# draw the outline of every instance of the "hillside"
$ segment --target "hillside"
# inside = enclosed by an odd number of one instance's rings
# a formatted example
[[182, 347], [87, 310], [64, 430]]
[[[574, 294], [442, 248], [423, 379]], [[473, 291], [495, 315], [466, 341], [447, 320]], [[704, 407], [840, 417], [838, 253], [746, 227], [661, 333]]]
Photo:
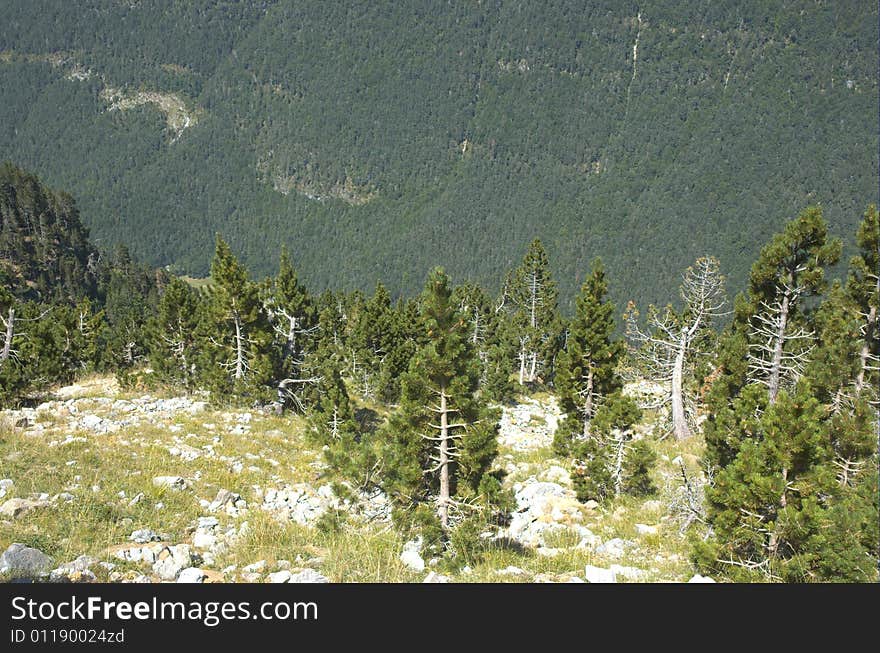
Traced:
[[0, 457], [6, 478], [0, 481], [0, 551], [15, 542], [34, 547], [53, 559], [44, 570], [53, 580], [131, 582], [559, 582], [684, 582], [693, 576], [676, 508], [678, 461], [669, 459], [682, 453], [689, 468], [699, 475], [692, 445], [660, 444], [665, 459], [657, 477], [663, 496], [645, 501], [629, 500], [607, 507], [577, 503], [564, 462], [554, 457], [549, 446], [559, 415], [555, 402], [527, 399], [505, 410], [501, 431], [502, 455], [498, 463], [509, 471], [508, 486], [517, 493], [518, 508], [509, 527], [488, 532], [493, 538], [485, 557], [456, 568], [441, 560], [423, 560], [414, 541], [390, 528], [390, 504], [382, 493], [348, 501], [335, 497], [325, 466], [303, 435], [304, 421], [296, 417], [281, 418], [253, 411], [219, 409], [196, 397], [143, 395], [122, 392], [111, 379], [98, 377], [60, 389], [36, 408], [0, 412]]
[[734, 287], [741, 287], [761, 244], [806, 205], [820, 202], [832, 230], [849, 244], [865, 205], [878, 199], [878, 15], [875, 3], [641, 2], [450, 3], [199, 2], [43, 2], [39, 12], [26, 0], [8, 1], [0, 25], [0, 158], [12, 159], [77, 197], [84, 222], [101, 248], [122, 242], [148, 262], [200, 277], [206, 275], [215, 232], [220, 231], [255, 274], [274, 273], [279, 246], [286, 242], [309, 288], [372, 289], [379, 277], [395, 292], [413, 293], [439, 257], [453, 276], [495, 287], [536, 235], [546, 244], [567, 312], [590, 259], [600, 254], [607, 264], [614, 299], [667, 302], [683, 268], [705, 253], [718, 256]]

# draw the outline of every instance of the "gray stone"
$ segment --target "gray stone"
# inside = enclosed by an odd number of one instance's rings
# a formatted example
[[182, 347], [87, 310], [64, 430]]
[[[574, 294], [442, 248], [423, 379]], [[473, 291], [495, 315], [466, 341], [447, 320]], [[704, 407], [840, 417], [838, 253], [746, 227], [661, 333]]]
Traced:
[[621, 558], [627, 550], [635, 547], [635, 543], [628, 540], [624, 540], [620, 538], [614, 538], [596, 547], [596, 552], [602, 555], [612, 558]]
[[39, 550], [20, 543], [12, 543], [0, 557], [0, 574], [5, 574], [15, 579], [33, 579], [47, 575], [53, 564], [53, 559]]
[[129, 540], [138, 543], [147, 543], [155, 541], [161, 541], [163, 538], [156, 532], [150, 529], [140, 529], [133, 531], [129, 537]]
[[206, 575], [204, 571], [196, 567], [189, 567], [181, 570], [177, 578], [177, 583], [203, 583], [206, 577]]
[[616, 578], [614, 572], [611, 570], [598, 567], [591, 565], [586, 565], [584, 573], [585, 580], [590, 583], [616, 583]]
[[242, 570], [249, 573], [261, 573], [265, 571], [267, 567], [267, 563], [266, 560], [260, 560], [243, 567]]
[[188, 487], [186, 480], [179, 476], [157, 476], [152, 479], [152, 482], [155, 487], [166, 488], [174, 490], [182, 490]]
[[17, 518], [35, 509], [48, 506], [48, 502], [43, 500], [36, 500], [17, 498], [11, 498], [0, 506], [0, 517], [11, 518]]
[[629, 580], [636, 580], [643, 577], [646, 573], [644, 570], [633, 567], [617, 565], [618, 564], [612, 564], [609, 569], [614, 574], [615, 578], [620, 577]]
[[292, 574], [288, 582], [291, 583], [329, 583], [329, 579], [316, 571], [311, 569], [305, 569], [295, 574]]
[[71, 561], [63, 564], [50, 572], [50, 580], [54, 582], [93, 582], [96, 578], [90, 567], [97, 565], [99, 561], [95, 558], [86, 555], [82, 555]]
[[405, 566], [414, 571], [423, 571], [425, 568], [425, 563], [420, 554], [421, 548], [423, 544], [423, 540], [420, 536], [419, 538], [407, 542], [404, 546], [400, 558]]
[[282, 570], [277, 572], [268, 574], [267, 578], [267, 582], [272, 583], [287, 583], [290, 579], [292, 575], [290, 571], [286, 570]]
[[191, 566], [197, 561], [197, 557], [193, 555], [190, 546], [185, 544], [180, 544], [170, 547], [164, 547], [158, 555], [156, 560], [153, 565], [153, 571], [163, 580], [175, 580], [180, 573], [185, 569]]
[[717, 582], [714, 579], [697, 574], [690, 578], [687, 582], [690, 583], [709, 584], [713, 584]]
[[450, 578], [447, 576], [439, 574], [434, 571], [430, 571], [423, 581], [423, 583], [430, 584], [444, 584], [450, 582]]

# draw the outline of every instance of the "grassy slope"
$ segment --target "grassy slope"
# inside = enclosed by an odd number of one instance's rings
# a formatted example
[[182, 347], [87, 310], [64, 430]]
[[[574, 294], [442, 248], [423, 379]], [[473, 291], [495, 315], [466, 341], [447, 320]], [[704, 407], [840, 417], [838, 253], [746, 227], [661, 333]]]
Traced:
[[[232, 433], [242, 411], [211, 409], [197, 415], [180, 414], [156, 424], [101, 435], [69, 431], [66, 417], [46, 413], [40, 419], [45, 431], [23, 430], [0, 418], [0, 464], [4, 475], [16, 483], [6, 498], [40, 493], [55, 494], [70, 490], [76, 500], [36, 510], [11, 521], [0, 521], [0, 549], [16, 541], [38, 546], [60, 563], [86, 553], [135, 570], [138, 566], [108, 558], [107, 547], [123, 543], [133, 530], [147, 527], [169, 535], [172, 542], [188, 542], [195, 519], [206, 514], [198, 499], [212, 500], [221, 487], [240, 493], [250, 504], [248, 512], [238, 517], [220, 516], [222, 525], [248, 523], [247, 533], [214, 566], [217, 570], [232, 564], [240, 567], [262, 559], [272, 568], [276, 560], [323, 558], [320, 571], [336, 582], [420, 582], [425, 575], [410, 571], [398, 560], [405, 538], [387, 525], [354, 526], [352, 522], [337, 532], [278, 522], [271, 514], [258, 509], [253, 488], [307, 482], [317, 486], [325, 482], [315, 453], [303, 439], [304, 422], [298, 417], [270, 417], [253, 413], [250, 433]], [[561, 550], [553, 558], [508, 548], [491, 550], [469, 573], [441, 568], [458, 582], [510, 582], [582, 576], [585, 563], [606, 566], [612, 562], [645, 569], [644, 581], [685, 580], [691, 575], [685, 541], [664, 514], [664, 495], [643, 500], [624, 498], [596, 510], [585, 510], [585, 524], [605, 541], [617, 537], [638, 541], [639, 547], [619, 560], [607, 560], [587, 550], [573, 548], [577, 541], [562, 531], [549, 544]], [[500, 463], [518, 466], [509, 483], [535, 475], [562, 461], [554, 460], [548, 448], [521, 453], [502, 447]], [[685, 445], [667, 441], [655, 443], [661, 458], [656, 484], [663, 489], [665, 476], [678, 472], [669, 459], [682, 454], [691, 470], [696, 468], [700, 445], [697, 439]], [[76, 403], [79, 411], [108, 416], [109, 405], [101, 396], [127, 397], [99, 378], [71, 395], [93, 397]], [[197, 449], [212, 444], [217, 455], [186, 461], [168, 451], [181, 443]], [[180, 492], [153, 487], [153, 476], [178, 475], [190, 480], [191, 488]], [[637, 535], [636, 523], [659, 526], [657, 535]], [[525, 575], [499, 575], [497, 571], [512, 565], [525, 570]], [[129, 500], [140, 492], [145, 498], [133, 507]], [[242, 463], [241, 471], [234, 471], [235, 462]]]

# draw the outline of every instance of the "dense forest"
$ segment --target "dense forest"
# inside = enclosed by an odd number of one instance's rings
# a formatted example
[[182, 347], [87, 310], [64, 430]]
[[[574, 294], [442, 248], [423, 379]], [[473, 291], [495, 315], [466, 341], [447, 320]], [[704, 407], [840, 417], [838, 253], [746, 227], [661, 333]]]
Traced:
[[[548, 390], [558, 396], [564, 415], [553, 442], [557, 453], [568, 461], [580, 501], [605, 502], [625, 494], [652, 495], [653, 438], [705, 438], [706, 483], [684, 476], [682, 518], [691, 531], [694, 565], [707, 573], [734, 580], [875, 581], [878, 565], [878, 386], [880, 382], [880, 227], [876, 205], [866, 208], [854, 233], [855, 254], [846, 262], [818, 206], [805, 207], [762, 246], [740, 292], [727, 281], [717, 257], [703, 256], [684, 269], [666, 294], [675, 304], [617, 307], [609, 297], [611, 275], [598, 257], [584, 273], [571, 318], [560, 313], [558, 280], [540, 239], [530, 242], [525, 257], [508, 271], [497, 293], [472, 283], [456, 285], [441, 267], [431, 270], [418, 297], [395, 301], [380, 282], [373, 292], [330, 290], [314, 295], [302, 284], [292, 256], [282, 249], [275, 273], [255, 280], [223, 237], [216, 236], [210, 285], [194, 287], [180, 278], [139, 263], [122, 247], [107, 255], [91, 245], [71, 197], [47, 189], [36, 177], [8, 165], [0, 168], [0, 398], [5, 406], [29, 400], [47, 386], [95, 370], [114, 373], [129, 387], [165, 386], [209, 393], [211, 401], [303, 414], [335, 475], [358, 488], [379, 488], [394, 501], [396, 519], [421, 529], [428, 543], [477, 536], [486, 523], [503, 523], [512, 503], [496, 467], [498, 406], [523, 393]], [[650, 411], [660, 424], [650, 437], [636, 437], [634, 426]], [[645, 395], [625, 389], [646, 382], [661, 391]], [[355, 401], [378, 409], [355, 411]], [[833, 279], [831, 269], [844, 269], [844, 278]]]
[[718, 258], [732, 284], [742, 288], [761, 246], [806, 205], [820, 204], [832, 235], [843, 238], [843, 260], [857, 252], [855, 235], [862, 207], [878, 200], [878, 16], [876, 2], [610, 2], [474, 3], [161, 0], [156, 2], [45, 1], [37, 13], [29, 0], [8, 0], [0, 24], [0, 159], [11, 158], [78, 197], [82, 221], [105, 250], [123, 242], [142, 261], [178, 274], [208, 275], [214, 234], [220, 231], [251, 271], [272, 274], [282, 244], [301, 266], [303, 283], [314, 293], [329, 288], [370, 293], [381, 278], [392, 297], [415, 295], [438, 258], [457, 282], [473, 281], [497, 294], [505, 272], [525, 255], [525, 244], [540, 237], [559, 285], [560, 308], [570, 316], [591, 258], [601, 256], [608, 271], [609, 294], [618, 302], [663, 303], [683, 268], [709, 252]]

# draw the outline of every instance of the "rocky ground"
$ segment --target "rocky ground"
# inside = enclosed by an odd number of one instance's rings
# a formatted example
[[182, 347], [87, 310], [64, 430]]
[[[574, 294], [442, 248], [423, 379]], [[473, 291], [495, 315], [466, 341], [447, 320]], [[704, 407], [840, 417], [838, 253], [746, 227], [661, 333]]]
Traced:
[[[67, 582], [253, 582], [286, 583], [337, 582], [633, 582], [707, 580], [694, 576], [686, 558], [687, 545], [668, 509], [675, 499], [675, 477], [680, 464], [695, 469], [697, 454], [660, 441], [659, 495], [643, 502], [624, 498], [608, 506], [578, 503], [564, 462], [553, 457], [551, 443], [561, 412], [551, 396], [525, 397], [502, 411], [499, 460], [518, 505], [508, 526], [485, 534], [495, 545], [479, 564], [451, 569], [423, 552], [420, 540], [404, 541], [391, 526], [389, 503], [383, 495], [337, 497], [320, 457], [303, 442], [304, 423], [297, 417], [280, 417], [255, 411], [213, 409], [204, 397], [129, 395], [105, 378], [56, 390], [52, 399], [34, 407], [0, 412], [0, 511], [0, 576]], [[344, 529], [332, 524], [344, 518]]]

